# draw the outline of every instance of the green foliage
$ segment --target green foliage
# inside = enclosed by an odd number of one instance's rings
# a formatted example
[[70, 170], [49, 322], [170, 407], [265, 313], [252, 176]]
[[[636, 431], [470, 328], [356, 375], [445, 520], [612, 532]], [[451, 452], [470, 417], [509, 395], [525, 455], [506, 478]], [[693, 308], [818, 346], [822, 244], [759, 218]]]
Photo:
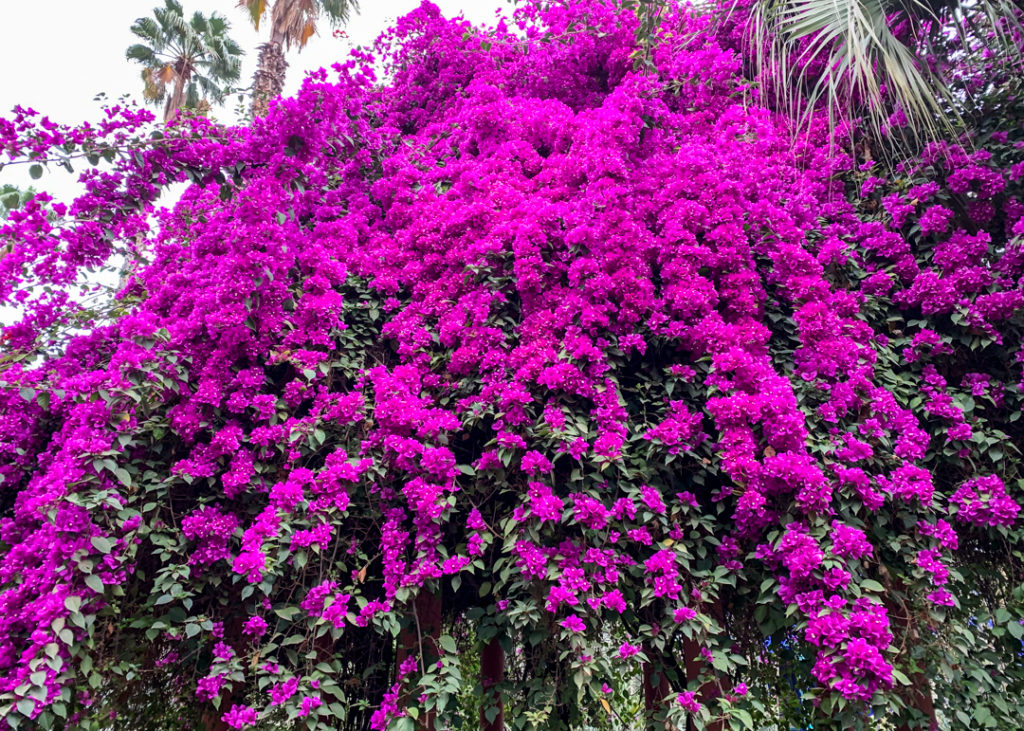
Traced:
[[[22, 189], [17, 186], [6, 183], [0, 186], [0, 219], [6, 219], [10, 212], [19, 208], [26, 202], [36, 194], [34, 188]], [[34, 174], [33, 177], [39, 177]]]
[[200, 108], [202, 103], [222, 103], [230, 90], [229, 84], [237, 81], [240, 75], [242, 48], [227, 35], [230, 26], [226, 19], [216, 13], [205, 16], [198, 11], [187, 21], [178, 0], [165, 0], [165, 6], [154, 8], [152, 17], [138, 18], [131, 28], [133, 34], [144, 41], [127, 48], [126, 59], [143, 65], [144, 98], [155, 106], [165, 102], [165, 120], [179, 110]]

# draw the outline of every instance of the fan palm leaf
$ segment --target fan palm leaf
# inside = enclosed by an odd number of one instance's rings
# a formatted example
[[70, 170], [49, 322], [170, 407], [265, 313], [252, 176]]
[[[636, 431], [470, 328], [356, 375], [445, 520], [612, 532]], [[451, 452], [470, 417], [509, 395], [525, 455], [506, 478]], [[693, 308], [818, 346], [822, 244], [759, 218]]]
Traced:
[[[859, 128], [883, 151], [905, 157], [926, 140], [954, 134], [961, 126], [961, 113], [984, 114], [984, 97], [1001, 88], [1008, 88], [1024, 77], [1024, 2], [1020, 0], [725, 0], [725, 19], [742, 12], [747, 19], [748, 43], [756, 78], [768, 86], [778, 105], [804, 126], [813, 110], [826, 107], [833, 126], [838, 117], [867, 119]], [[621, 7], [636, 9], [641, 22], [637, 37], [643, 49], [657, 36], [658, 16], [666, 3], [679, 0], [617, 0]], [[717, 8], [715, 0], [704, 0]]]
[[[943, 70], [952, 53], [962, 66], [983, 50], [987, 63], [1019, 68], [1021, 60], [1019, 8], [1007, 0], [942, 0], [932, 3], [920, 0], [755, 0], [751, 9], [751, 45], [761, 79], [769, 81], [781, 106], [805, 123], [812, 109], [826, 106], [833, 125], [838, 115], [867, 117], [869, 130], [886, 134], [895, 132], [915, 143], [954, 131], [968, 90], [953, 87]], [[899, 36], [894, 30], [903, 24]]]

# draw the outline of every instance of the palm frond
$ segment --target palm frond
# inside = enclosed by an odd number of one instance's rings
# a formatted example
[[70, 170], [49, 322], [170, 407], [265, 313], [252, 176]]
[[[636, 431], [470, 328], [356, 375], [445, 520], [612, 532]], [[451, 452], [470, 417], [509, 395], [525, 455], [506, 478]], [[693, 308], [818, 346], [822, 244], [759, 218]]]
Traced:
[[[783, 107], [805, 124], [818, 102], [825, 102], [832, 120], [843, 111], [849, 112], [851, 102], [862, 102], [876, 128], [885, 128], [888, 117], [894, 110], [902, 110], [908, 121], [908, 130], [912, 135], [934, 134], [939, 126], [951, 128], [943, 86], [907, 45], [895, 37], [890, 27], [890, 9], [883, 0], [775, 0], [769, 3], [755, 4], [754, 27], [754, 49], [762, 74], [775, 79], [776, 94]], [[928, 10], [915, 0], [911, 0], [921, 14]]]
[[276, 0], [273, 6], [272, 15], [272, 37], [282, 38], [285, 44], [289, 47], [293, 44], [303, 45], [300, 40], [307, 23], [311, 19], [315, 24], [316, 14], [316, 7], [313, 0]]
[[267, 10], [267, 4], [266, 0], [239, 0], [237, 7], [247, 9], [250, 15], [251, 21], [256, 31], [259, 31], [259, 26], [261, 21]]
[[226, 54], [233, 57], [238, 57], [239, 65], [241, 62], [241, 56], [245, 55], [245, 52], [240, 45], [230, 38], [224, 37], [222, 41], [223, 42]]
[[199, 11], [195, 11], [190, 22], [190, 26], [197, 34], [207, 34], [211, 32], [208, 19]]
[[173, 32], [184, 37], [190, 37], [194, 35], [194, 30], [184, 16], [168, 12], [165, 16], [165, 21], [168, 28]]
[[137, 18], [134, 24], [130, 28], [131, 32], [138, 37], [155, 45], [161, 41], [162, 34], [160, 25], [151, 18], [147, 17]]
[[158, 104], [163, 100], [166, 93], [166, 85], [160, 79], [158, 75], [159, 67], [151, 67], [143, 69], [141, 76], [144, 86], [143, 96], [146, 101], [156, 104]]
[[352, 10], [358, 12], [359, 9], [358, 2], [351, 0], [318, 0], [319, 10], [327, 16], [333, 26], [337, 26], [349, 21]]
[[197, 76], [196, 83], [202, 90], [202, 96], [216, 103], [222, 103], [226, 92], [224, 88], [219, 85], [206, 76]]
[[229, 22], [222, 16], [215, 12], [208, 18], [208, 32], [212, 35], [217, 36], [222, 35], [228, 31], [230, 27]]
[[[825, 106], [834, 125], [838, 116], [865, 115], [874, 131], [891, 132], [915, 142], [951, 133], [960, 122], [958, 110], [963, 106], [964, 89], [953, 90], [940, 67], [925, 61], [929, 58], [969, 60], [984, 57], [986, 63], [1020, 73], [1022, 50], [1016, 39], [1021, 37], [1021, 19], [1013, 0], [878, 0], [755, 0], [752, 9], [750, 42], [760, 78], [771, 81], [778, 104], [805, 126], [813, 109]], [[900, 112], [905, 117], [906, 129], [889, 130], [890, 115]], [[903, 22], [900, 38], [892, 30]]]
[[157, 55], [154, 49], [148, 46], [141, 44], [135, 44], [126, 49], [125, 55], [127, 60], [132, 60], [147, 64], [155, 62]]

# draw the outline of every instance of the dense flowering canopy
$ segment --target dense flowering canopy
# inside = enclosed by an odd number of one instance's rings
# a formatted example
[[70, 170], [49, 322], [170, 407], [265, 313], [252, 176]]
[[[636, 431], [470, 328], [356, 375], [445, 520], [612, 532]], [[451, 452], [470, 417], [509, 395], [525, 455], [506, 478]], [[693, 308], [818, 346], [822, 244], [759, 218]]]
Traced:
[[[641, 661], [659, 669], [677, 699], [662, 711], [674, 719], [771, 715], [787, 672], [820, 713], [860, 724], [868, 704], [898, 717], [913, 700], [902, 687], [934, 657], [911, 654], [906, 638], [943, 638], [942, 619], [978, 601], [955, 593], [958, 569], [986, 561], [999, 588], [1020, 583], [1019, 458], [1024, 270], [1021, 129], [995, 134], [974, 152], [936, 144], [898, 181], [878, 178], [844, 133], [792, 139], [785, 122], [759, 106], [732, 39], [686, 8], [670, 13], [642, 73], [634, 68], [636, 18], [596, 0], [576, 0], [554, 8], [530, 3], [488, 30], [444, 18], [426, 1], [377, 43], [387, 80], [378, 84], [369, 52], [318, 74], [249, 129], [224, 129], [195, 118], [146, 139], [147, 113], [115, 108], [101, 127], [59, 128], [27, 109], [0, 123], [0, 151], [10, 160], [106, 155], [114, 164], [84, 174], [88, 193], [67, 207], [40, 194], [1, 228], [0, 292], [25, 318], [4, 328], [0, 430], [3, 562], [0, 566], [0, 715], [10, 726], [87, 721], [201, 702], [234, 728], [306, 718], [310, 727], [388, 723], [455, 713], [465, 668], [458, 646], [498, 635], [512, 655], [506, 705], [541, 727], [559, 728], [624, 706]], [[117, 298], [101, 308], [74, 294], [83, 274], [118, 255], [128, 262]], [[995, 589], [999, 626], [1019, 640], [1020, 597]], [[441, 599], [446, 633], [424, 638], [418, 608], [429, 595]], [[192, 183], [172, 210], [155, 207], [158, 191], [179, 180]], [[164, 684], [164, 701], [140, 700], [151, 685]]]

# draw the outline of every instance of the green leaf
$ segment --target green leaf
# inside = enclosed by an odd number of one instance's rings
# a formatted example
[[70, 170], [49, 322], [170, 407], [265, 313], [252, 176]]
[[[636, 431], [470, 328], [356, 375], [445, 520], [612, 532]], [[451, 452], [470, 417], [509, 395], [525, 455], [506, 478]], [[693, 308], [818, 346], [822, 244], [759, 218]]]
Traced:
[[35, 707], [35, 704], [33, 700], [27, 698], [23, 698], [17, 702], [17, 708], [18, 712], [25, 716], [30, 716]]
[[751, 728], [749, 729], [757, 728], [750, 713], [744, 709], [736, 708], [731, 709], [731, 715], [742, 723], [744, 728]]
[[439, 639], [439, 646], [446, 652], [452, 654], [457, 654], [457, 646], [453, 638], [448, 635], [442, 635]]
[[93, 537], [90, 542], [96, 550], [103, 554], [109, 554], [113, 547], [113, 542], [107, 538], [103, 537]]
[[877, 581], [870, 579], [865, 579], [860, 582], [860, 587], [866, 590], [879, 593], [884, 593], [885, 591], [884, 587]]
[[98, 594], [104, 594], [104, 585], [101, 578], [95, 574], [90, 574], [85, 577], [85, 582], [88, 587]]
[[32, 164], [29, 169], [29, 173], [32, 179], [38, 179], [42, 177], [43, 171], [43, 167], [38, 164]]

